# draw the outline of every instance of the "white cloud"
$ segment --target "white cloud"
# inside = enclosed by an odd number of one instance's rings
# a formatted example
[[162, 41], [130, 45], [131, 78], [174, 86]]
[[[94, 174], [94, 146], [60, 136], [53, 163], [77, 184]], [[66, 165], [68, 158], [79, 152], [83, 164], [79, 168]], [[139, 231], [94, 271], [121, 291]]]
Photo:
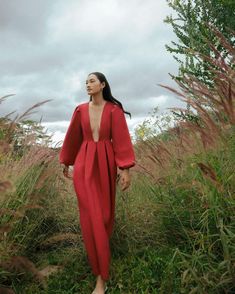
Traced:
[[105, 74], [110, 84], [114, 97], [121, 101], [125, 109], [132, 113], [132, 120], [128, 121], [131, 130], [148, 115], [151, 110], [158, 105], [161, 111], [170, 106], [180, 105], [178, 101], [166, 90], [156, 85], [158, 83], [173, 85], [168, 73], [176, 73], [177, 65], [171, 55], [165, 50], [165, 44], [174, 39], [171, 27], [163, 23], [163, 19], [172, 12], [165, 0], [132, 0], [128, 1], [120, 0], [96, 0], [92, 1], [82, 0], [53, 1], [45, 0], [21, 0], [21, 5], [16, 6], [14, 0], [0, 1], [0, 29], [2, 44], [0, 51], [0, 96], [15, 93], [16, 95], [6, 100], [1, 106], [1, 114], [5, 114], [15, 110], [21, 114], [35, 103], [50, 99], [54, 99], [39, 108], [32, 118], [38, 121], [42, 116], [44, 121], [55, 133], [55, 138], [61, 138], [66, 130], [64, 120], [68, 123], [74, 108], [77, 104], [89, 99], [85, 90], [85, 79], [90, 71], [100, 71]]
[[125, 39], [131, 37], [133, 41], [138, 39], [136, 33], [139, 35], [146, 36], [155, 30], [157, 26], [162, 26], [162, 16], [167, 12], [166, 5], [161, 5], [161, 3], [153, 0], [143, 1], [136, 1], [100, 0], [98, 1], [71, 1], [69, 6], [66, 1], [66, 3], [55, 8], [55, 13], [49, 22], [49, 27], [53, 35], [54, 41], [62, 39], [73, 38], [81, 34], [86, 35], [87, 39], [92, 38], [104, 40], [108, 36], [115, 36], [117, 34]]

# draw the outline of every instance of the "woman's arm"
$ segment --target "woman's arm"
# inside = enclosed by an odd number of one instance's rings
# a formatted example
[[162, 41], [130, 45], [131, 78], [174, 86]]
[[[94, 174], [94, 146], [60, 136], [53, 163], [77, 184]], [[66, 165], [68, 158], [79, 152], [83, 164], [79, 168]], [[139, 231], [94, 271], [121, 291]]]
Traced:
[[122, 170], [133, 167], [135, 164], [135, 155], [133, 146], [131, 140], [129, 131], [124, 114], [123, 109], [122, 111], [121, 107], [114, 105], [112, 112], [111, 110], [112, 118], [112, 140], [114, 152], [115, 160], [117, 167]]
[[115, 160], [116, 164], [120, 170], [120, 179], [121, 189], [124, 191], [129, 187], [131, 180], [129, 169], [135, 165], [135, 155], [133, 146], [131, 140], [128, 127], [126, 121], [123, 110], [119, 106], [115, 106], [112, 112], [112, 139], [114, 151]]
[[81, 122], [81, 115], [79, 107], [77, 106], [74, 111], [67, 131], [65, 137], [64, 141], [59, 154], [59, 161], [60, 163], [65, 165], [66, 166], [73, 165], [75, 161], [76, 156], [79, 150], [81, 144], [83, 140]]

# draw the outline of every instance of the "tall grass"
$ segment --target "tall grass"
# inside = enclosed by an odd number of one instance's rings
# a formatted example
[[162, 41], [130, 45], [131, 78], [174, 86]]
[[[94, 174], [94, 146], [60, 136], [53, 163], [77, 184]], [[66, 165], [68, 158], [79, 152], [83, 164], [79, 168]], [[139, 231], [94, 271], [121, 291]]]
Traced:
[[[39, 249], [47, 248], [62, 241], [76, 242], [80, 240], [78, 235], [72, 234], [78, 230], [76, 223], [76, 206], [72, 210], [68, 205], [68, 200], [71, 204], [71, 199], [62, 197], [64, 179], [62, 179], [59, 167], [57, 150], [51, 148], [46, 144], [38, 144], [36, 136], [32, 137], [30, 134], [22, 140], [20, 145], [17, 134], [22, 134], [22, 127], [20, 123], [27, 115], [31, 114], [33, 109], [43, 104], [37, 103], [22, 115], [17, 117], [13, 120], [7, 119], [8, 115], [1, 119], [0, 130], [1, 128], [0, 169], [0, 187], [1, 191], [0, 204], [0, 265], [2, 269], [0, 272], [0, 284], [9, 285], [12, 283], [12, 278], [20, 278], [25, 271], [25, 277], [31, 275], [38, 280], [41, 286], [45, 287], [45, 281], [34, 264], [30, 259], [33, 253]], [[69, 221], [71, 227], [65, 227], [65, 214], [67, 210], [66, 221]], [[1, 103], [6, 97], [0, 99]], [[66, 192], [71, 195], [71, 190]]]
[[[180, 272], [180, 293], [233, 293], [235, 289], [235, 204], [235, 175], [234, 171], [235, 161], [235, 134], [234, 130], [235, 118], [235, 72], [234, 68], [235, 50], [215, 28], [211, 27], [220, 42], [229, 52], [229, 58], [223, 60], [212, 44], [210, 44], [215, 54], [214, 58], [200, 55], [201, 59], [205, 59], [218, 68], [213, 71], [215, 75], [213, 87], [209, 87], [198, 79], [189, 75], [184, 75], [184, 81], [188, 87], [177, 81], [182, 93], [170, 87], [161, 85], [176, 94], [190, 106], [191, 110], [175, 108], [173, 110], [178, 111], [183, 119], [172, 128], [167, 131], [168, 139], [163, 141], [160, 136], [141, 141], [137, 147], [139, 151], [144, 150], [146, 157], [141, 157], [140, 163], [147, 171], [156, 190], [156, 203], [163, 205], [160, 212], [162, 224], [160, 236], [165, 236], [165, 246], [175, 247], [175, 252], [172, 261], [179, 271], [176, 277], [168, 271], [167, 276], [173, 279], [179, 277]], [[160, 293], [173, 293], [175, 289], [171, 288], [164, 280], [160, 288]], [[189, 114], [196, 119], [192, 120], [187, 119]]]
[[[235, 173], [234, 99], [235, 93], [234, 49], [220, 33], [212, 27], [219, 41], [230, 53], [226, 60], [215, 51], [214, 57], [200, 56], [216, 66], [214, 85], [211, 89], [200, 81], [188, 75], [184, 77], [188, 85], [187, 89], [179, 83], [180, 91], [161, 85], [179, 95], [190, 107], [186, 109], [172, 109], [176, 115], [176, 124], [159, 134], [154, 130], [148, 130], [153, 135], [138, 141], [135, 145], [137, 164], [132, 170], [132, 185], [128, 191], [121, 192], [118, 185], [116, 200], [116, 221], [111, 243], [112, 255], [110, 293], [163, 293], [234, 293], [235, 259]], [[15, 142], [21, 132], [20, 126], [5, 117], [0, 119], [0, 239], [0, 285], [10, 287], [17, 293], [57, 293], [91, 293], [94, 284], [83, 246], [79, 224], [76, 198], [70, 181], [62, 177], [58, 162], [58, 149], [51, 149], [45, 144], [39, 144], [31, 138], [25, 138], [19, 148]], [[52, 264], [62, 266], [62, 271], [56, 273], [47, 280], [39, 268]]]

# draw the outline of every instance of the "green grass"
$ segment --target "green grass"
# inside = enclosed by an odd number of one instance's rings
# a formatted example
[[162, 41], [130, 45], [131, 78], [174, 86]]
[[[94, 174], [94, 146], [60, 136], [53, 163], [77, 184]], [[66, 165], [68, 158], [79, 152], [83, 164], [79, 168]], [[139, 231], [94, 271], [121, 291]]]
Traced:
[[[178, 293], [174, 290], [178, 287], [177, 282], [180, 283], [179, 279], [173, 279], [174, 274], [177, 270], [173, 266], [169, 270], [169, 264], [173, 254], [173, 250], [160, 250], [147, 247], [135, 252], [128, 252], [112, 258], [112, 264], [110, 270], [109, 293], [161, 293], [157, 290], [167, 277], [168, 279], [171, 274], [172, 281], [165, 286], [169, 290], [171, 289], [170, 293]], [[90, 293], [94, 287], [95, 283], [94, 277], [91, 273], [85, 256], [85, 252], [81, 253], [75, 249], [73, 253], [72, 248], [61, 248], [61, 250], [57, 250], [40, 256], [40, 264], [43, 265], [42, 260], [53, 265], [61, 264], [69, 253], [70, 258], [66, 263], [64, 270], [54, 275], [51, 275], [48, 281], [48, 287], [45, 291], [39, 287], [39, 285], [29, 280], [20, 285], [16, 280], [15, 285], [16, 293], [28, 294], [33, 293], [40, 293], [44, 294], [49, 293]]]
[[[118, 188], [116, 198], [116, 219], [111, 244], [112, 259], [110, 271], [109, 293], [171, 293], [175, 294], [182, 293], [233, 293], [234, 289], [235, 259], [235, 188], [234, 173], [235, 159], [234, 155], [235, 145], [234, 136], [229, 136], [225, 146], [186, 158], [181, 168], [172, 168], [162, 184], [154, 185], [146, 175], [133, 174], [132, 185], [129, 191], [123, 192]], [[6, 274], [3, 270], [0, 279], [0, 283], [11, 286], [18, 294], [35, 294], [90, 293], [95, 285], [95, 278], [91, 272], [82, 241], [74, 242], [56, 242], [45, 248], [40, 247], [41, 242], [52, 236], [63, 233], [81, 234], [78, 215], [76, 197], [70, 182], [66, 182], [58, 176], [58, 172], [50, 172], [59, 169], [53, 161], [43, 169], [35, 167], [27, 171], [17, 181], [16, 188], [2, 207], [19, 209], [30, 202], [32, 195], [37, 195], [38, 203], [45, 209], [32, 209], [25, 211], [24, 217], [17, 219], [11, 231], [7, 236], [7, 243], [1, 243], [1, 252], [8, 255], [21, 254], [26, 256], [40, 269], [50, 265], [62, 265], [64, 270], [49, 276], [47, 289], [42, 289], [31, 274]], [[201, 170], [199, 163], [209, 166], [216, 176], [216, 181], [207, 174]], [[8, 244], [20, 245], [19, 249], [10, 250]], [[41, 181], [41, 176], [45, 173], [51, 175], [45, 180]], [[1, 223], [6, 222], [6, 216], [2, 216]]]

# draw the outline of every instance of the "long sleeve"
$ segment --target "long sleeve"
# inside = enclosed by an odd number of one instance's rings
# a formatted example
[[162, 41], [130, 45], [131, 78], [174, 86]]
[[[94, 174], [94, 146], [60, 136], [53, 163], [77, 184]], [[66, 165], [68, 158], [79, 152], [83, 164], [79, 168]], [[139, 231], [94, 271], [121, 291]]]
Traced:
[[136, 164], [135, 161], [135, 156], [134, 149], [132, 144], [130, 135], [129, 131], [125, 117], [124, 112], [118, 105], [115, 105], [112, 110], [111, 112], [112, 118], [112, 140], [113, 146], [116, 165], [122, 170], [123, 169], [132, 167]]
[[77, 106], [74, 111], [68, 128], [66, 133], [65, 138], [60, 151], [59, 156], [59, 162], [62, 163], [66, 165], [73, 165], [75, 161], [75, 159], [80, 147], [83, 140], [82, 130], [81, 123], [81, 115], [79, 107]]

